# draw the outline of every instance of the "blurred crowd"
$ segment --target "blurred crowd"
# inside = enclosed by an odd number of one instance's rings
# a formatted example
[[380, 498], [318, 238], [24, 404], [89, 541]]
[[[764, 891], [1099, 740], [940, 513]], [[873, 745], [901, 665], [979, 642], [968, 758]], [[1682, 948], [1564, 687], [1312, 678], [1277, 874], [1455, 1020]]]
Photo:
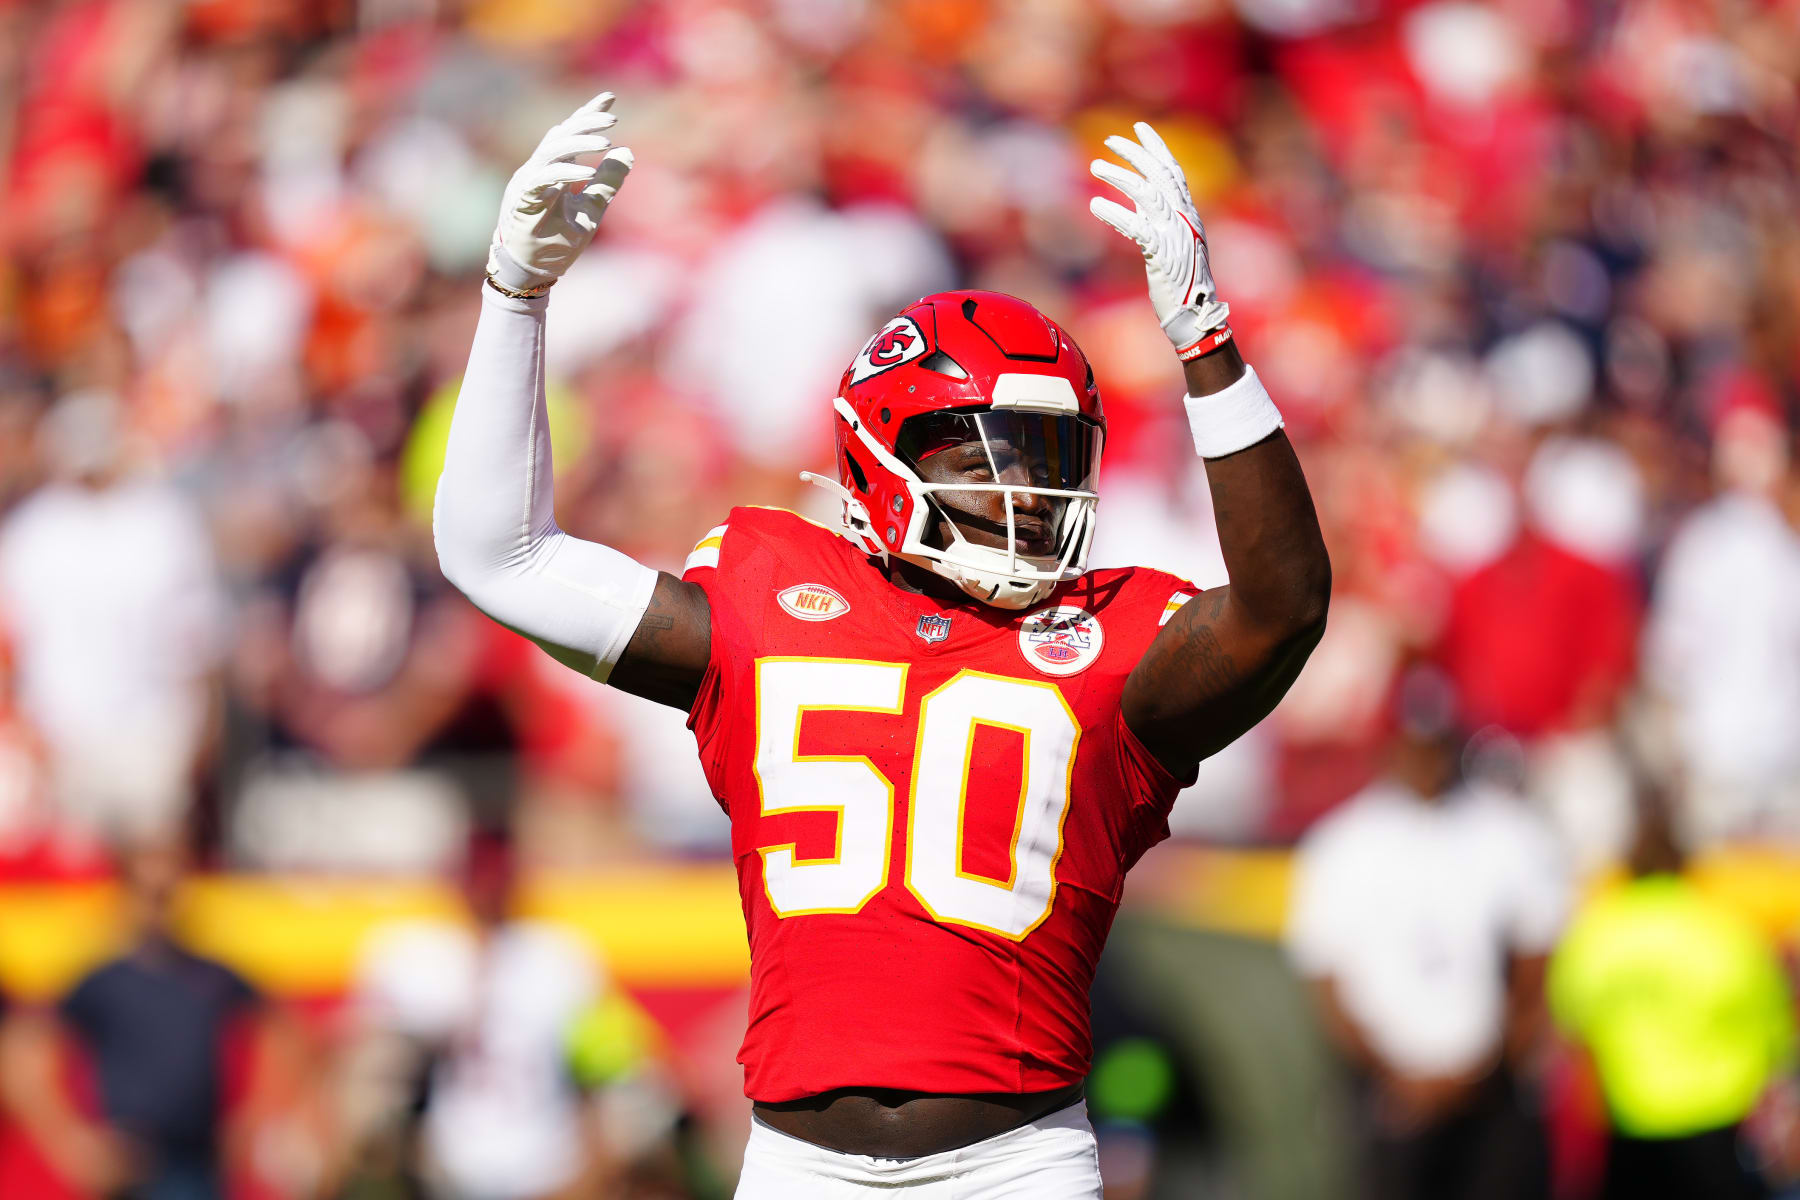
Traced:
[[[1242, 348], [1284, 410], [1326, 527], [1337, 587], [1327, 636], [1277, 714], [1208, 765], [1174, 815], [1177, 836], [1285, 845], [1393, 774], [1409, 734], [1405, 681], [1425, 673], [1466, 775], [1508, 795], [1567, 863], [1563, 886], [1632, 855], [1650, 792], [1683, 849], [1800, 842], [1800, 169], [1800, 6], [1789, 0], [418, 0], [0, 0], [0, 881], [106, 877], [115, 847], [184, 843], [209, 867], [249, 872], [452, 873], [495, 838], [528, 870], [723, 856], [728, 838], [678, 715], [607, 693], [473, 612], [435, 570], [430, 506], [502, 183], [548, 125], [606, 86], [638, 164], [596, 243], [554, 292], [548, 362], [561, 524], [666, 569], [739, 502], [821, 509], [794, 476], [828, 461], [827, 399], [855, 349], [899, 305], [944, 286], [986, 287], [1021, 295], [1066, 325], [1093, 360], [1110, 419], [1095, 565], [1137, 562], [1223, 583], [1202, 467], [1184, 446], [1178, 370], [1145, 299], [1140, 259], [1085, 212], [1101, 138], [1149, 118], [1187, 167]], [[1526, 957], [1542, 959], [1568, 916], [1566, 898], [1520, 918]], [[1301, 968], [1324, 973], [1329, 953], [1295, 933]]]

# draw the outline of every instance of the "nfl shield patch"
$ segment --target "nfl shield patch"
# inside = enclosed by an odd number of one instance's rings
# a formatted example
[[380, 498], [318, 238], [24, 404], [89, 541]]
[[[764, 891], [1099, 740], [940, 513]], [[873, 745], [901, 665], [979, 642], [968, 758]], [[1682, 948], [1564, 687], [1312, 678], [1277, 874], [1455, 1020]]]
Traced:
[[928, 644], [942, 642], [948, 638], [951, 626], [951, 618], [940, 614], [927, 614], [920, 617], [917, 628], [917, 635]]

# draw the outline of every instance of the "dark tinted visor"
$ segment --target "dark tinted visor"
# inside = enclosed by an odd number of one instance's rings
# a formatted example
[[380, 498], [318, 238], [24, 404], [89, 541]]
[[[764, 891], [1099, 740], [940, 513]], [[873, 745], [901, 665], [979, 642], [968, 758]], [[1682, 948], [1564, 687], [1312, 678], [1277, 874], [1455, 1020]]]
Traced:
[[909, 418], [902, 425], [895, 445], [900, 457], [924, 478], [931, 478], [923, 464], [938, 454], [952, 452], [955, 456], [944, 463], [957, 482], [1002, 483], [1061, 490], [1093, 491], [1103, 435], [1100, 424], [1087, 416], [983, 409], [965, 409], [923, 414]]

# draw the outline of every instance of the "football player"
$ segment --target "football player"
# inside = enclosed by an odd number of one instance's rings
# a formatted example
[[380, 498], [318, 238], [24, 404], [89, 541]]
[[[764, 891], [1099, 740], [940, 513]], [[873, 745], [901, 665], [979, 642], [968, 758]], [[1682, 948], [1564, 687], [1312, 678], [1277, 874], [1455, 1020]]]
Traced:
[[867, 1195], [872, 1187], [947, 1197], [1099, 1198], [1096, 1152], [1080, 1090], [1090, 1059], [1088, 989], [1130, 866], [1166, 833], [1170, 803], [1199, 763], [1266, 716], [1291, 683], [1324, 627], [1330, 570], [1308, 491], [1274, 403], [1238, 353], [1211, 275], [1202, 225], [1177, 162], [1148, 125], [1106, 143], [1127, 165], [1096, 161], [1092, 172], [1130, 203], [1096, 198], [1091, 211], [1143, 250], [1154, 309], [1185, 369], [1191, 430], [1207, 467], [1230, 585], [1204, 592], [1156, 570], [1086, 570], [1106, 423], [1091, 368], [1067, 333], [1020, 299], [974, 290], [927, 296], [891, 319], [854, 358], [833, 401], [837, 479], [814, 478], [840, 500], [842, 526], [831, 530], [784, 511], [739, 507], [700, 540], [679, 579], [562, 532], [554, 520], [543, 372], [547, 293], [588, 242], [631, 167], [631, 152], [610, 142], [612, 94], [602, 94], [552, 130], [506, 188], [478, 325], [438, 491], [434, 531], [443, 572], [485, 612], [591, 677], [687, 713], [708, 778], [729, 819], [752, 960], [751, 1016], [740, 1056], [756, 1116], [737, 1195], [752, 1198]]

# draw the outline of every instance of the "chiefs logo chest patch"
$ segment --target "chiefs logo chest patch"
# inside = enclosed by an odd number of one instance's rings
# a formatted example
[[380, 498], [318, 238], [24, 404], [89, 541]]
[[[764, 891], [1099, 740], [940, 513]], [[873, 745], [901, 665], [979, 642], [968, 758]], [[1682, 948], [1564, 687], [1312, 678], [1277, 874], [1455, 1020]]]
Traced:
[[1054, 676], [1069, 676], [1084, 670], [1097, 660], [1103, 647], [1104, 635], [1100, 622], [1094, 615], [1081, 608], [1070, 606], [1058, 606], [1031, 614], [1023, 619], [1019, 635], [1020, 652], [1027, 663], [1041, 673]]
[[852, 364], [851, 383], [858, 384], [875, 375], [923, 356], [929, 348], [922, 332], [911, 318], [900, 316], [889, 321], [880, 332], [865, 345]]
[[788, 614], [803, 621], [818, 622], [831, 620], [850, 612], [850, 606], [843, 596], [828, 586], [814, 583], [805, 583], [792, 586], [777, 593], [776, 600]]

